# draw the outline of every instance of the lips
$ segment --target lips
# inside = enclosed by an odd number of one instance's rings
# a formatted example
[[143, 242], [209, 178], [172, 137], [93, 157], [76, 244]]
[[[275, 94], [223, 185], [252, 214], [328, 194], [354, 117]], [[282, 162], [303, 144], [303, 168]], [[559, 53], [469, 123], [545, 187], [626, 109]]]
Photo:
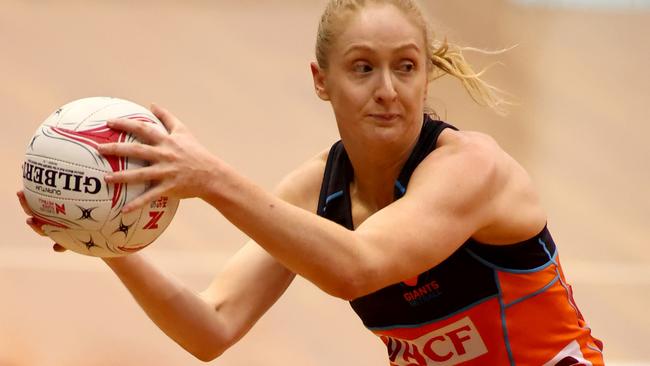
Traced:
[[394, 113], [372, 113], [374, 114], [369, 114], [370, 117], [384, 121], [391, 121], [396, 119], [401, 115]]

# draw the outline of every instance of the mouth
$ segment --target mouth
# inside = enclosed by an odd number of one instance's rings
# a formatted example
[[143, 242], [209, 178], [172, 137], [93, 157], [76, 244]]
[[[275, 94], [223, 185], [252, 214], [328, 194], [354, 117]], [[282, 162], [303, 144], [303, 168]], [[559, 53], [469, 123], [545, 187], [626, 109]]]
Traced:
[[368, 115], [370, 116], [368, 117], [386, 122], [390, 122], [395, 120], [399, 118], [400, 116], [399, 114], [395, 113], [373, 113]]

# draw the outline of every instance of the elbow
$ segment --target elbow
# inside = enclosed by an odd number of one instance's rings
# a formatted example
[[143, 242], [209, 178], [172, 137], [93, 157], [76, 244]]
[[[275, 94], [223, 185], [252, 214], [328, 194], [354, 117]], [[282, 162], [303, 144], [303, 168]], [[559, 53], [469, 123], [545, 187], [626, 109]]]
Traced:
[[363, 270], [360, 268], [356, 268], [348, 271], [342, 271], [336, 275], [336, 281], [326, 292], [333, 296], [347, 301], [351, 301], [375, 291], [371, 280], [374, 278], [370, 271]]
[[184, 330], [184, 336], [172, 337], [180, 346], [197, 359], [203, 362], [210, 362], [218, 358], [241, 338], [245, 333], [244, 329], [234, 326], [233, 322], [224, 321], [229, 318], [220, 311], [223, 303], [212, 299], [206, 293], [202, 292], [198, 296], [209, 305], [208, 310], [211, 316], [207, 316], [198, 323]]
[[219, 357], [222, 353], [207, 352], [205, 353], [192, 353], [194, 357], [203, 362], [207, 363], [212, 361]]
[[353, 244], [354, 251], [342, 257], [336, 264], [328, 263], [327, 267], [320, 267], [309, 279], [324, 291], [330, 295], [347, 301], [351, 301], [363, 296], [371, 293], [381, 288], [382, 280], [381, 276], [383, 273], [381, 255], [376, 255], [377, 251], [372, 249], [359, 238], [355, 237], [358, 241]]
[[351, 301], [359, 297], [358, 295], [357, 297], [357, 291], [353, 290], [351, 287], [343, 285], [338, 288], [334, 290], [327, 291], [329, 294], [333, 296], [341, 299], [347, 301]]
[[182, 347], [200, 361], [206, 362], [211, 362], [219, 357], [236, 342], [238, 338], [232, 337], [225, 337], [221, 336], [207, 337], [200, 342], [195, 343], [192, 347]]
[[197, 359], [203, 362], [210, 362], [221, 356], [227, 348], [221, 345], [212, 345], [214, 346], [207, 345], [203, 345], [203, 346], [190, 349], [190, 348], [183, 347]]
[[185, 349], [189, 352], [196, 358], [201, 361], [206, 363], [214, 360], [221, 356], [229, 347], [222, 345], [217, 345], [215, 346], [206, 346], [190, 350], [191, 349]]

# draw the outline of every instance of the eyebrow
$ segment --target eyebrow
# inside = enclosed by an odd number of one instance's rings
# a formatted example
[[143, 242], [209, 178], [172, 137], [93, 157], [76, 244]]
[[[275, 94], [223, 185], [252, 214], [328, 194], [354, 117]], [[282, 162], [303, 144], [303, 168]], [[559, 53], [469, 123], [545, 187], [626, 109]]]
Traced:
[[[366, 44], [353, 44], [344, 52], [344, 56], [350, 53], [358, 50], [374, 52], [374, 49], [370, 46]], [[410, 42], [393, 49], [394, 52], [405, 51], [403, 50], [413, 49], [417, 51], [421, 51], [420, 50], [416, 43]]]

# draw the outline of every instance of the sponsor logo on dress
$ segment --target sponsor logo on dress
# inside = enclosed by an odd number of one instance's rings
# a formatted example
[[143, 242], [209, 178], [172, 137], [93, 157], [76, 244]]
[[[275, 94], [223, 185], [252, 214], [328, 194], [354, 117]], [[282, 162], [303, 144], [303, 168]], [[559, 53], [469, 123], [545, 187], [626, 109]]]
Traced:
[[417, 276], [400, 283], [404, 289], [402, 292], [404, 300], [408, 302], [410, 306], [414, 307], [425, 303], [441, 295], [440, 285], [434, 280], [428, 282], [418, 287], [419, 277]]
[[446, 366], [454, 365], [477, 358], [487, 353], [487, 349], [477, 329], [469, 317], [464, 317], [456, 322], [435, 330], [414, 340], [407, 340], [385, 336], [381, 336], [382, 341], [386, 344], [391, 366]]

